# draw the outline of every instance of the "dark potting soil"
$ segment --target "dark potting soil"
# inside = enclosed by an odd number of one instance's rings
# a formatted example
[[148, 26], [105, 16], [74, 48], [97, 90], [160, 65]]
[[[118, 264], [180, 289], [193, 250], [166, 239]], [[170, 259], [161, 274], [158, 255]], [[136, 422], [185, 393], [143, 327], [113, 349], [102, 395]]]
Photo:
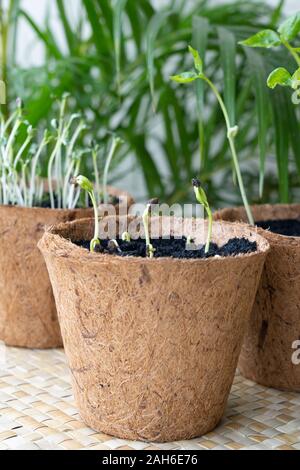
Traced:
[[[216, 256], [227, 257], [250, 253], [257, 251], [257, 242], [252, 242], [244, 238], [232, 238], [227, 243], [220, 247], [218, 247], [215, 243], [211, 243], [209, 252], [205, 254], [205, 246], [201, 245], [193, 249], [187, 249], [187, 242], [186, 238], [176, 239], [172, 237], [171, 239], [153, 239], [151, 242], [155, 249], [154, 258], [169, 257], [183, 259], [208, 258]], [[109, 245], [112, 245], [109, 240], [103, 240], [101, 243], [101, 247], [100, 251], [108, 254], [117, 255], [125, 257], [131, 256], [136, 257], [146, 257], [146, 251], [145, 240], [139, 239], [128, 242], [118, 239], [119, 250]], [[86, 241], [77, 241], [76, 245], [90, 250], [90, 243]]]
[[288, 236], [300, 236], [300, 220], [294, 219], [286, 219], [284, 220], [274, 220], [260, 221], [256, 222], [256, 225], [266, 230], [269, 230], [274, 233], [283, 235]]

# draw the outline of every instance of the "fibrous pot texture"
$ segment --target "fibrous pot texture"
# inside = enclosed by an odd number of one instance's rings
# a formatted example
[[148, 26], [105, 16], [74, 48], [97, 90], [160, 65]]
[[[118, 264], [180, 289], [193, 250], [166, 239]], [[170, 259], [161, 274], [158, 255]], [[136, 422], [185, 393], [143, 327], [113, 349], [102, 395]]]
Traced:
[[[92, 253], [71, 243], [82, 239], [89, 240], [93, 233], [93, 220], [86, 220], [61, 225], [46, 232], [39, 244], [46, 261], [55, 296], [65, 349], [71, 371], [75, 398], [83, 420], [92, 428], [121, 438], [163, 442], [199, 436], [213, 429], [222, 418], [232, 384], [240, 350], [269, 244], [253, 230], [240, 224], [214, 223], [213, 240], [221, 245], [234, 236], [244, 236], [257, 241], [258, 252], [234, 257], [187, 260], [166, 258], [150, 259], [132, 257], [128, 258]], [[190, 235], [192, 226], [197, 229], [196, 242], [205, 241], [203, 221], [188, 220], [182, 233], [181, 219], [175, 219], [171, 233], [177, 236]], [[152, 220], [152, 230], [159, 225], [164, 236], [165, 218]]]
[[[267, 257], [261, 281], [245, 338], [239, 363], [240, 372], [247, 378], [266, 386], [289, 391], [300, 391], [300, 366], [299, 361], [295, 360], [297, 343], [300, 339], [300, 237], [292, 237], [276, 234], [266, 230], [258, 229], [259, 233], [269, 241], [271, 249]], [[300, 219], [300, 205], [262, 205], [252, 207], [253, 214], [256, 221]], [[231, 221], [246, 221], [246, 216], [243, 208], [230, 208], [217, 212], [215, 218]]]
[[37, 247], [37, 243], [43, 235], [45, 226], [49, 226], [93, 215], [93, 209], [83, 209], [67, 210], [40, 208], [26, 208], [14, 206], [0, 206], [0, 340], [4, 341], [6, 345], [29, 348], [47, 348], [62, 347], [62, 342], [52, 290], [44, 260]]

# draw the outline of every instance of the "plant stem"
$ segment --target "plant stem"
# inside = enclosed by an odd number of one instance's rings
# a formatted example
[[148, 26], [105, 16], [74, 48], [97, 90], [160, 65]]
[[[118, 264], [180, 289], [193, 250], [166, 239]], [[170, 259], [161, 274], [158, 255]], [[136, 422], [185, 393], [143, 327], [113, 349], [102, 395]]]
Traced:
[[146, 251], [146, 256], [150, 258], [153, 258], [154, 254], [154, 248], [151, 242], [149, 230], [149, 224], [150, 216], [151, 206], [152, 205], [148, 204], [145, 211], [144, 210], [143, 218], [143, 222], [145, 235]]
[[212, 213], [210, 209], [210, 208], [205, 206], [206, 211], [208, 216], [208, 232], [205, 250], [206, 255], [209, 251], [211, 238], [212, 236], [212, 228], [213, 222]]
[[100, 187], [99, 174], [97, 161], [98, 153], [97, 149], [93, 149], [92, 152], [92, 157], [94, 169], [95, 183], [96, 200], [98, 205], [100, 202]]
[[253, 217], [248, 201], [246, 194], [242, 177], [240, 169], [236, 150], [234, 141], [234, 137], [231, 133], [231, 128], [230, 121], [228, 113], [226, 107], [220, 94], [215, 86], [206, 76], [202, 75], [201, 78], [209, 85], [216, 97], [219, 103], [225, 119], [227, 130], [227, 137], [229, 142], [236, 174], [240, 190], [241, 195], [245, 208], [250, 225], [254, 225], [254, 221]]
[[[94, 239], [95, 240], [99, 239], [99, 223], [98, 208], [96, 199], [93, 192], [89, 192], [89, 195], [91, 199], [93, 205], [95, 222]], [[91, 244], [93, 241], [92, 239], [92, 241]], [[93, 251], [95, 250], [90, 250]]]
[[299, 68], [300, 66], [300, 58], [295, 49], [290, 45], [288, 41], [282, 40], [282, 44], [286, 47], [291, 54], [295, 60], [298, 66]]

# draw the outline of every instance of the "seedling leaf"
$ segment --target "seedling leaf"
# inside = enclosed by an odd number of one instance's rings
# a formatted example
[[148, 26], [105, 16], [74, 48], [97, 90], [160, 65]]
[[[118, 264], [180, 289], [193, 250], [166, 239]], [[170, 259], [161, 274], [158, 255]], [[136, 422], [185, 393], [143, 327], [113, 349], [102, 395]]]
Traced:
[[190, 83], [196, 80], [199, 76], [196, 72], [192, 71], [187, 71], [189, 72], [184, 72], [180, 74], [172, 76], [169, 78], [172, 80], [179, 83]]
[[267, 80], [267, 84], [269, 88], [274, 89], [277, 85], [284, 86], [292, 86], [292, 78], [290, 74], [285, 68], [281, 67], [279, 67], [272, 71]]
[[300, 66], [294, 73], [292, 76], [292, 88], [296, 89], [300, 87]]
[[202, 59], [201, 59], [198, 51], [191, 46], [188, 47], [190, 53], [193, 55], [195, 68], [201, 75], [203, 72], [203, 63]]
[[281, 40], [278, 34], [275, 32], [269, 29], [265, 29], [248, 38], [245, 40], [239, 42], [239, 44], [250, 47], [256, 47], [267, 48], [279, 46], [281, 44]]
[[300, 12], [297, 12], [297, 13], [291, 16], [284, 21], [280, 26], [278, 30], [279, 33], [281, 38], [285, 41], [290, 41], [292, 40], [299, 34], [300, 30]]

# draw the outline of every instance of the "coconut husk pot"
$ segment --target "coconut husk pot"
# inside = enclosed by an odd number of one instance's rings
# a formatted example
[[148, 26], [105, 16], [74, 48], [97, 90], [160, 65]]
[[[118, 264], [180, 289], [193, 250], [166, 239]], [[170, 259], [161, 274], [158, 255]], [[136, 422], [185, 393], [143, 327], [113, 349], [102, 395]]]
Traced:
[[[258, 228], [258, 232], [268, 240], [271, 248], [266, 260], [261, 281], [245, 338], [239, 362], [240, 372], [247, 378], [266, 386], [289, 391], [300, 391], [300, 365], [292, 362], [292, 356], [295, 352], [292, 346], [300, 337], [300, 303], [299, 299], [300, 285], [300, 237], [293, 237], [280, 235]], [[291, 219], [300, 219], [300, 205], [260, 205], [251, 207], [256, 221]], [[230, 221], [247, 221], [244, 209], [239, 207], [224, 209], [215, 214], [215, 218]]]
[[[28, 348], [53, 348], [62, 346], [62, 342], [51, 285], [43, 257], [37, 248], [37, 244], [44, 232], [44, 227], [93, 215], [93, 209], [84, 209], [66, 210], [42, 208], [27, 208], [15, 206], [0, 206], [0, 327], [0, 340], [4, 341], [6, 345]], [[110, 193], [120, 194], [120, 206], [124, 194], [110, 188]]]
[[[91, 240], [94, 228], [93, 220], [84, 220], [61, 225], [48, 230], [38, 245], [45, 258], [54, 292], [65, 350], [71, 371], [74, 395], [82, 418], [88, 425], [96, 430], [122, 438], [147, 441], [173, 441], [202, 435], [216, 427], [223, 415], [234, 376], [244, 334], [252, 307], [269, 244], [253, 230], [240, 224], [214, 223], [213, 239], [221, 245], [234, 236], [243, 236], [257, 241], [258, 249], [255, 253], [234, 257], [191, 260], [166, 258], [149, 259], [134, 257], [126, 258], [90, 252], [72, 243], [79, 240]], [[188, 220], [183, 234], [181, 220], [176, 218], [170, 234], [181, 236], [197, 231], [196, 243], [205, 240], [203, 221]], [[151, 227], [165, 236], [163, 219], [153, 218]], [[109, 223], [106, 231], [111, 238]]]

